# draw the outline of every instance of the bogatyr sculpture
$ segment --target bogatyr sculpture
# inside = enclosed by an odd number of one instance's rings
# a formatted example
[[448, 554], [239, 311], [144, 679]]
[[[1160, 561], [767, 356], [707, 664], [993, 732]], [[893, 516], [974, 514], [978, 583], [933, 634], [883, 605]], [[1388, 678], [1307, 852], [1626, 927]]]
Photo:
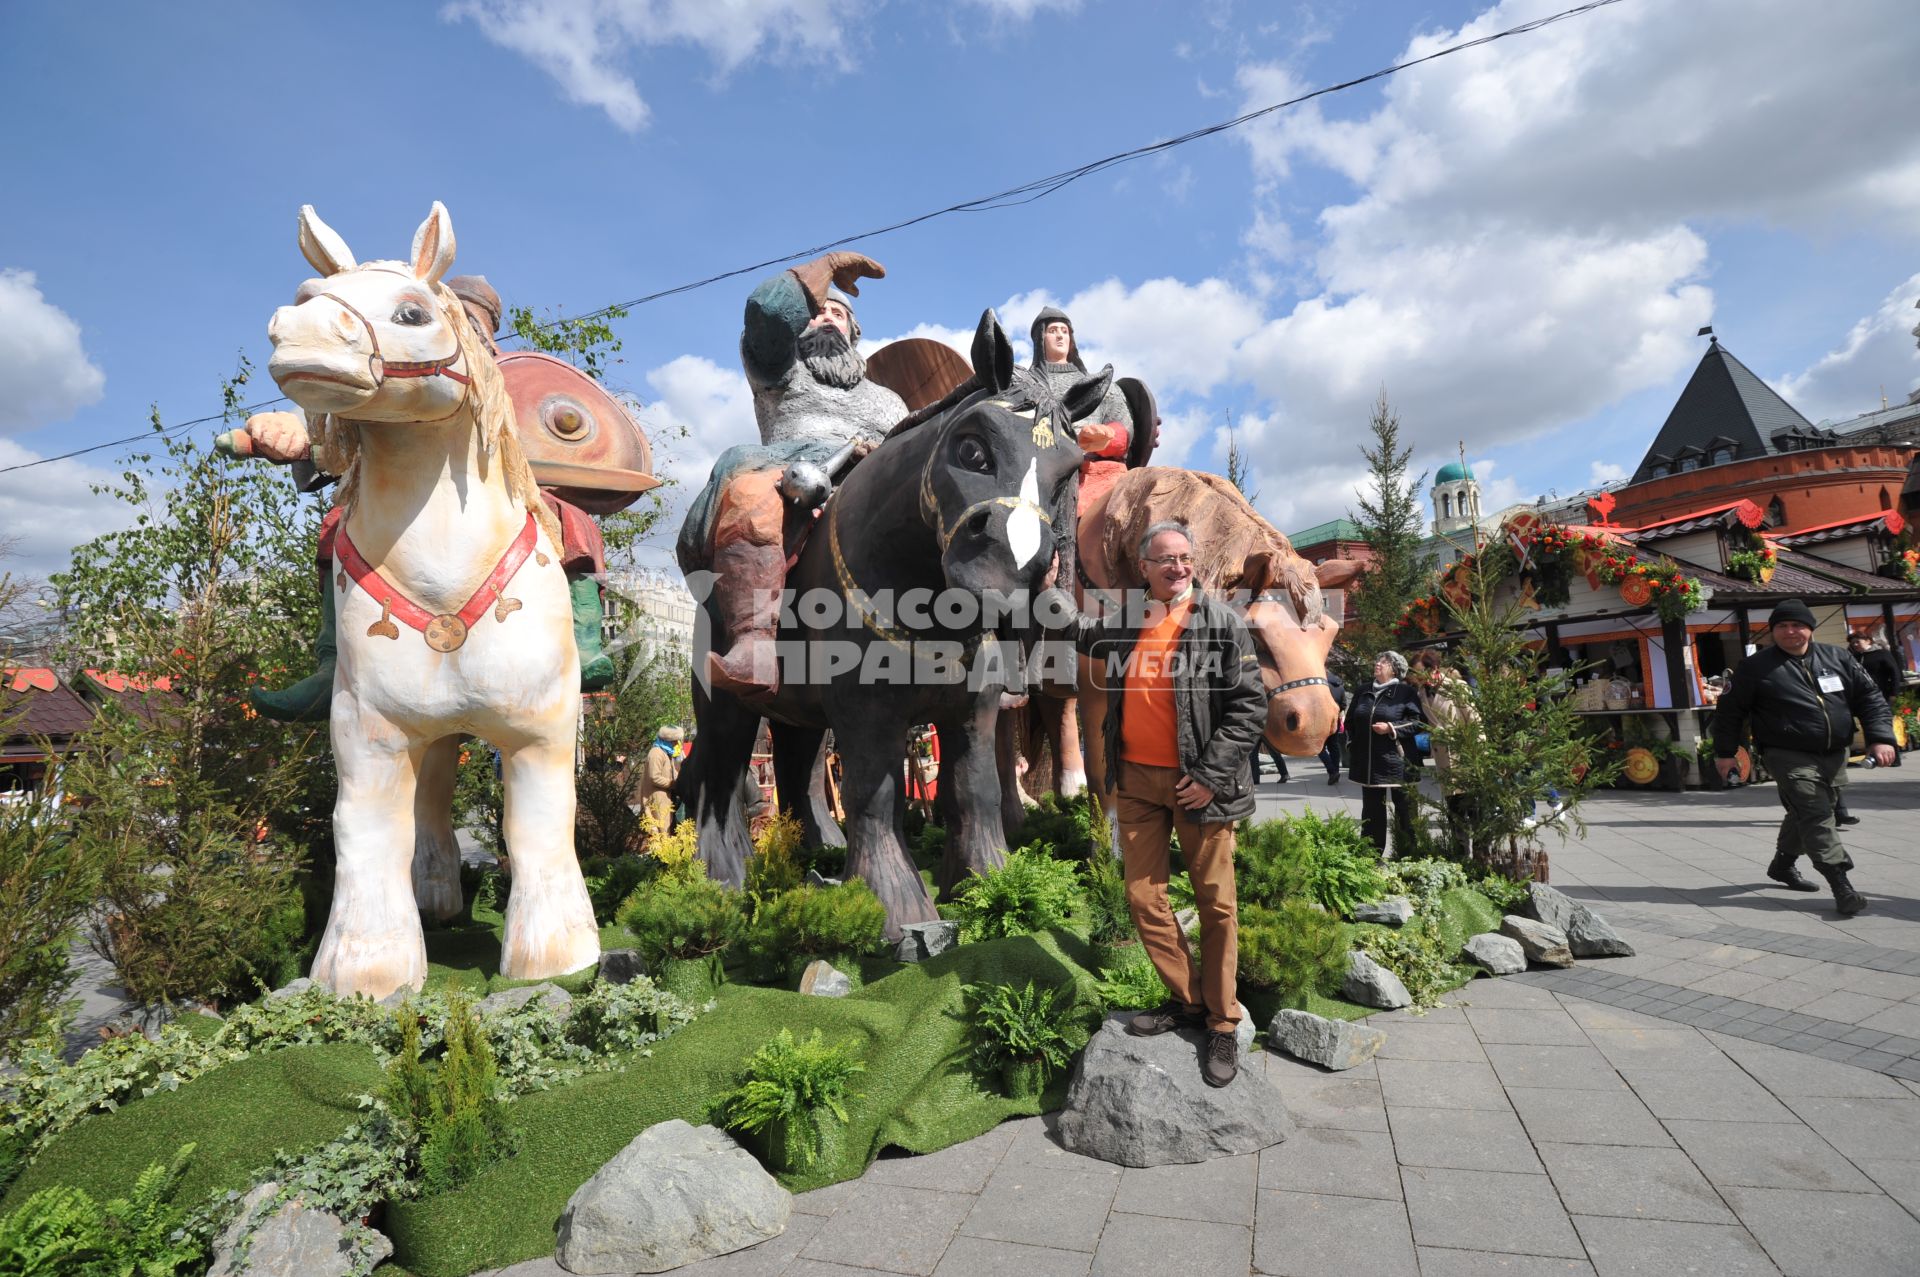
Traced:
[[[1014, 597], [1037, 587], [1071, 518], [1072, 480], [1082, 458], [1069, 425], [1097, 407], [1110, 379], [1087, 379], [1068, 392], [1054, 417], [1015, 389], [1011, 346], [989, 310], [973, 337], [973, 377], [940, 402], [908, 416], [834, 487], [838, 459], [792, 455], [775, 485], [798, 507], [791, 525], [812, 530], [803, 543], [781, 542], [792, 562], [784, 581], [798, 601], [790, 611], [770, 597], [764, 604], [781, 663], [773, 694], [744, 695], [715, 679], [694, 688], [698, 738], [678, 785], [698, 824], [700, 854], [714, 880], [740, 885], [751, 848], [737, 797], [761, 716], [772, 720], [777, 783], [787, 806], [808, 789], [806, 768], [826, 730], [833, 729], [843, 764], [849, 875], [863, 878], [888, 908], [888, 936], [938, 915], [906, 852], [900, 828], [907, 728], [931, 720], [942, 735], [944, 773], [962, 794], [938, 877], [943, 888], [1001, 862], [1005, 850], [992, 732], [1008, 668], [1001, 632], [964, 604], [991, 595]], [[679, 561], [689, 575], [714, 567], [722, 530], [712, 512], [729, 476], [725, 453], [680, 531]], [[873, 602], [916, 592], [961, 603], [950, 623], [936, 603], [919, 623]], [[706, 634], [696, 631], [696, 661], [727, 627], [722, 608], [708, 598]]]
[[379, 997], [423, 983], [427, 958], [413, 883], [417, 790], [433, 756], [455, 752], [461, 735], [477, 735], [500, 750], [506, 796], [503, 833], [515, 868], [502, 945], [501, 972], [513, 978], [539, 978], [582, 969], [598, 958], [598, 931], [574, 851], [574, 761], [581, 676], [559, 526], [541, 499], [516, 435], [514, 409], [498, 367], [443, 281], [455, 255], [450, 216], [438, 202], [415, 234], [410, 260], [357, 263], [344, 241], [306, 206], [299, 220], [300, 251], [321, 276], [272, 317], [270, 375], [308, 416], [316, 464], [342, 478], [337, 499], [345, 512], [336, 546], [338, 569], [329, 581], [340, 637], [329, 729], [340, 782], [333, 816], [337, 863], [334, 904], [310, 975], [334, 991]]

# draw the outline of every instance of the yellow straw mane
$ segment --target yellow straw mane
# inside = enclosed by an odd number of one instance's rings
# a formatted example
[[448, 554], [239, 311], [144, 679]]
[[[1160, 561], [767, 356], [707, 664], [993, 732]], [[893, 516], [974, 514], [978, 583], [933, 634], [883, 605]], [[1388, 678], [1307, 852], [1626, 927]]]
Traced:
[[[487, 460], [497, 456], [509, 494], [523, 507], [534, 514], [556, 552], [564, 553], [560, 524], [541, 495], [518, 439], [515, 412], [499, 367], [475, 331], [458, 299], [442, 283], [432, 286], [444, 319], [458, 340], [463, 365], [471, 381], [464, 406], [474, 428], [480, 431], [482, 479], [487, 477]], [[340, 476], [335, 503], [350, 515], [358, 496], [360, 479], [360, 423], [331, 416], [309, 414], [308, 421], [314, 463], [327, 472]]]

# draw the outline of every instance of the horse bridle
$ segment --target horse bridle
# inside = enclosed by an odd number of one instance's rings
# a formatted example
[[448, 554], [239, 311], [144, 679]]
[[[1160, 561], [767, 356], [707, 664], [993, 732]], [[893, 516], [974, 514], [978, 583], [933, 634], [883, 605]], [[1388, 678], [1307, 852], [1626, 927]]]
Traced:
[[[1303, 687], [1314, 686], [1330, 686], [1329, 678], [1323, 676], [1311, 676], [1290, 681], [1265, 689], [1265, 698], [1269, 703], [1283, 693]], [[1287, 603], [1291, 601], [1269, 591], [1256, 594], [1249, 602], [1254, 603], [1268, 602], [1273, 603]]]
[[346, 300], [331, 292], [322, 292], [315, 295], [334, 302], [356, 318], [367, 332], [370, 344], [369, 371], [377, 384], [388, 378], [411, 379], [442, 375], [464, 386], [471, 385], [471, 377], [464, 373], [453, 371], [452, 366], [460, 361], [462, 353], [457, 340], [453, 352], [448, 356], [437, 360], [389, 362], [383, 358], [376, 329], [363, 313]]

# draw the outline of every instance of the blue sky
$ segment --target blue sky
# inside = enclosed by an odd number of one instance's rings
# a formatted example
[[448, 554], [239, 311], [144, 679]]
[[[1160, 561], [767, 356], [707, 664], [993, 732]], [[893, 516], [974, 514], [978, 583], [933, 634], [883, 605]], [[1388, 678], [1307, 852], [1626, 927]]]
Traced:
[[[297, 207], [312, 202], [362, 258], [400, 255], [433, 198], [450, 207], [463, 271], [485, 272], [511, 303], [578, 313], [1006, 187], [1566, 7], [1564, 2], [1103, 3], [1099, 0], [891, 0], [461, 0], [452, 4], [10, 4], [0, 11], [0, 86], [8, 199], [0, 202], [0, 468], [137, 432], [154, 402], [168, 422], [206, 414], [240, 351], [265, 367], [267, 318], [307, 273], [293, 242]], [[859, 316], [869, 338], [964, 334], [987, 305], [1020, 335], [1043, 301], [1068, 305], [1085, 351], [1155, 385], [1168, 423], [1161, 460], [1220, 470], [1229, 417], [1254, 457], [1261, 507], [1286, 531], [1341, 514], [1351, 503], [1369, 404], [1384, 386], [1428, 470], [1465, 443], [1495, 506], [1632, 470], [1698, 357], [1702, 323], [1816, 420], [1869, 410], [1920, 382], [1910, 328], [1920, 287], [1920, 33], [1906, 0], [1626, 0], [1594, 14], [1426, 66], [1089, 179], [1026, 207], [943, 219], [862, 245], [890, 271], [863, 291]], [[639, 308], [618, 327], [626, 349], [613, 381], [639, 396], [669, 472], [696, 488], [717, 450], [754, 431], [735, 346], [748, 277]], [[114, 458], [107, 453], [0, 475], [0, 535], [13, 536], [15, 572], [57, 571], [71, 545], [122, 517], [87, 490]]]

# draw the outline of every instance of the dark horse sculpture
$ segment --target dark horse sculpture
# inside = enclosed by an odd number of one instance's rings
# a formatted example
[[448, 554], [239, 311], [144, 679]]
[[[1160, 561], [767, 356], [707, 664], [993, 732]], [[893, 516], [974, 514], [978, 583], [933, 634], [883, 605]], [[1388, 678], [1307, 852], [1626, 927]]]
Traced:
[[[695, 684], [697, 740], [678, 785], [697, 822], [700, 854], [714, 880], [741, 886], [752, 847], [738, 800], [759, 719], [770, 719], [780, 801], [811, 829], [828, 820], [810, 796], [828, 729], [841, 755], [849, 874], [865, 880], [888, 908], [888, 938], [898, 938], [904, 925], [937, 919], [933, 901], [907, 854], [902, 830], [907, 732], [915, 724], [933, 722], [942, 741], [942, 788], [954, 790], [945, 858], [937, 877], [943, 895], [968, 875], [1002, 863], [1005, 847], [993, 736], [1000, 694], [1017, 675], [1018, 619], [997, 607], [1037, 589], [1055, 555], [1073, 555], [1073, 479], [1082, 457], [1070, 423], [1097, 409], [1109, 377], [1091, 378], [1073, 388], [1057, 421], [1013, 390], [1013, 353], [994, 315], [984, 312], [972, 345], [974, 377], [939, 402], [908, 417], [834, 489], [786, 578], [796, 606], [784, 609], [777, 638], [782, 680], [774, 697], [748, 703], [720, 688]], [[690, 572], [706, 565], [691, 561], [683, 533], [681, 566]]]

